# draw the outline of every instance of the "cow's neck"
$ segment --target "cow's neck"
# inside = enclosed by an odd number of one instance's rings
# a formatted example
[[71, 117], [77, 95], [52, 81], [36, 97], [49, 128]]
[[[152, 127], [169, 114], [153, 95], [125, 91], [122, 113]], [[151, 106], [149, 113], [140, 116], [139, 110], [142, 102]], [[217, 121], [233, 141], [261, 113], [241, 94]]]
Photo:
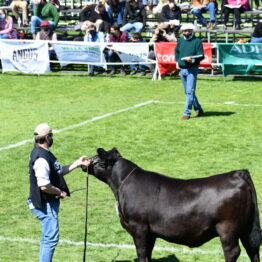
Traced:
[[129, 179], [129, 178], [138, 167], [138, 166], [130, 161], [125, 159], [121, 159], [115, 163], [112, 173], [111, 180], [109, 181], [109, 185], [111, 188], [115, 196], [116, 200], [118, 199], [118, 192], [120, 188], [125, 182], [125, 181]]

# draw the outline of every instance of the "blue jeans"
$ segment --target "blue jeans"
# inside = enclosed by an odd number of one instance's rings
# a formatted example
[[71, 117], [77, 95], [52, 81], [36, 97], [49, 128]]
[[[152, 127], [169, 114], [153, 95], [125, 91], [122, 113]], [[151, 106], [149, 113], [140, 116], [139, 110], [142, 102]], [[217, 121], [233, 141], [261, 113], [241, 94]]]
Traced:
[[143, 27], [143, 23], [139, 22], [135, 22], [133, 23], [128, 23], [121, 27], [120, 29], [122, 32], [126, 32], [127, 33], [132, 30], [135, 30], [136, 33], [140, 33], [142, 31]]
[[191, 115], [192, 107], [193, 106], [195, 111], [197, 112], [202, 111], [202, 108], [198, 101], [198, 100], [195, 94], [197, 78], [198, 71], [198, 67], [194, 67], [186, 69], [181, 69], [180, 74], [182, 82], [186, 96], [186, 102], [184, 115], [189, 116]]
[[0, 39], [9, 39], [9, 35], [7, 34], [0, 34]]
[[193, 14], [197, 17], [199, 21], [202, 25], [206, 25], [207, 23], [206, 19], [203, 17], [202, 13], [208, 11], [210, 15], [210, 20], [211, 22], [215, 22], [216, 20], [216, 16], [215, 3], [213, 2], [211, 2], [206, 6], [201, 9], [197, 8], [193, 8], [192, 11]]
[[[119, 3], [119, 6], [117, 12], [117, 23], [118, 25], [122, 25], [123, 21], [123, 16], [125, 7], [125, 3], [127, 2], [123, 1]], [[114, 18], [113, 11], [111, 6], [109, 6], [107, 11], [109, 18], [109, 22], [112, 24], [114, 24]]]
[[[31, 30], [32, 34], [36, 34], [36, 29], [40, 26], [41, 22], [45, 19], [41, 19], [41, 18], [36, 16], [32, 16], [31, 19]], [[54, 23], [53, 21], [52, 21], [48, 21], [53, 27]]]
[[40, 262], [52, 262], [52, 258], [55, 250], [56, 245], [58, 244], [59, 238], [59, 228], [58, 221], [59, 205], [59, 201], [53, 201], [55, 202], [51, 202], [43, 203], [43, 206], [41, 210], [35, 208], [31, 209], [32, 212], [35, 216], [40, 222], [42, 227], [42, 237], [40, 243], [40, 255], [39, 253]]
[[251, 43], [262, 43], [262, 37], [251, 37]]
[[[130, 67], [130, 69], [135, 70], [137, 69], [137, 65], [133, 64], [131, 64]], [[145, 66], [140, 64], [139, 63], [138, 68], [141, 70], [145, 70]]]

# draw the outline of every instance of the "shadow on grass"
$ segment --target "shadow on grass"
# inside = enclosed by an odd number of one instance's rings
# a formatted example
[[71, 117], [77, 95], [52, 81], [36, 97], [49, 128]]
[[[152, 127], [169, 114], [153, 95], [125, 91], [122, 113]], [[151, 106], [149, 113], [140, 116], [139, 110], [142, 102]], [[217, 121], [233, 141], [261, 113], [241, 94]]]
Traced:
[[222, 116], [229, 116], [235, 114], [235, 112], [223, 112], [209, 111], [210, 112], [206, 111], [205, 111], [203, 115], [200, 117], [207, 117]]
[[[174, 255], [169, 255], [169, 256], [157, 259], [152, 259], [152, 262], [180, 262], [180, 260]], [[132, 260], [114, 260], [111, 262], [136, 262], [139, 260], [135, 259], [134, 260], [130, 261]]]

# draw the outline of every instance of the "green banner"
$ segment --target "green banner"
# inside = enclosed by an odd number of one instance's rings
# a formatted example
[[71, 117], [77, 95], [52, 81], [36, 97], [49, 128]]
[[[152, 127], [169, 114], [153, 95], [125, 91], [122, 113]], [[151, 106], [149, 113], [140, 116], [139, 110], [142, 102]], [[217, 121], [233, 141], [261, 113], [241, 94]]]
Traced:
[[222, 67], [223, 73], [225, 76], [231, 74], [245, 75], [249, 75], [255, 73], [262, 74], [262, 44], [243, 43], [245, 44], [217, 44], [219, 58], [219, 62]]

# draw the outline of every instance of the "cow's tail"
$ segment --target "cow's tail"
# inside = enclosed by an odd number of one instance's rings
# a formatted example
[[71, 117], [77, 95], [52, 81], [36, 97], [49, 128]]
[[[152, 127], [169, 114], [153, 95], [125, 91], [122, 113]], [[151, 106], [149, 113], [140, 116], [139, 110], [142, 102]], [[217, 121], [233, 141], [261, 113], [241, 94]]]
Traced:
[[258, 206], [257, 201], [257, 196], [255, 188], [249, 172], [248, 170], [241, 170], [241, 176], [246, 182], [250, 186], [252, 199], [253, 209], [253, 214], [251, 231], [249, 235], [249, 242], [252, 243], [253, 248], [254, 246], [258, 247], [262, 242], [262, 233], [260, 225], [259, 214]]

